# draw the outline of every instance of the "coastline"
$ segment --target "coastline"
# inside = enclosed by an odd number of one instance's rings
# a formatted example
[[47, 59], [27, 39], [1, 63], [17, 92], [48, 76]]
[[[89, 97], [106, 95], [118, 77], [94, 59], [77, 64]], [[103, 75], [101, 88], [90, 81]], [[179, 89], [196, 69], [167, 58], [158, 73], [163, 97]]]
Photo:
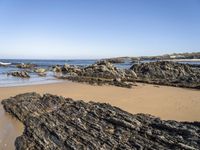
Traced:
[[[59, 83], [54, 83], [34, 85], [30, 85], [13, 87], [0, 87], [0, 101], [4, 99], [24, 93], [29, 92], [36, 92], [40, 94], [50, 93], [68, 98], [72, 98], [76, 100], [92, 101], [104, 103], [108, 103], [112, 105], [120, 108], [133, 114], [142, 113], [146, 114], [150, 114], [165, 120], [188, 121], [200, 121], [200, 115], [199, 117], [200, 109], [200, 102], [199, 100], [200, 94], [199, 90], [182, 88], [166, 86], [160, 86], [156, 85], [139, 83], [131, 89], [113, 86], [106, 85], [100, 86], [96, 86], [83, 83], [79, 83], [68, 81], [64, 81]], [[17, 120], [6, 113], [1, 104], [0, 109], [0, 119], [2, 120], [0, 124], [0, 130], [4, 131], [0, 136], [0, 149], [14, 149], [14, 143], [16, 137], [21, 135], [23, 131], [23, 124]]]

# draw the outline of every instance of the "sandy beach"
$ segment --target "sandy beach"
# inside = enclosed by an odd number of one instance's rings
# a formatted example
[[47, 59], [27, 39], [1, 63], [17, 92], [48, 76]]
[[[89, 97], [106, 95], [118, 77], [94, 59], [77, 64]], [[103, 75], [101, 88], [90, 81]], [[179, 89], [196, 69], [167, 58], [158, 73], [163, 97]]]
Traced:
[[199, 90], [190, 89], [184, 88], [180, 88], [165, 86], [160, 86], [148, 84], [137, 83], [138, 86], [135, 86], [131, 89], [112, 86], [95, 86], [81, 83], [77, 83], [68, 81], [65, 81], [61, 83], [56, 83], [40, 85], [33, 85], [17, 87], [10, 87], [0, 88], [0, 99], [5, 99], [18, 94], [28, 92], [36, 92], [41, 94], [48, 93], [72, 98], [76, 100], [93, 101], [107, 103], [121, 108], [131, 113], [146, 113], [154, 115], [162, 118], [163, 119], [169, 119], [181, 121], [199, 121], [200, 117], [199, 115], [200, 111], [199, 106], [200, 108], [200, 94]]
[[[94, 101], [98, 102], [109, 103], [112, 105], [119, 107], [131, 113], [147, 113], [161, 118], [166, 120], [189, 121], [200, 121], [200, 115], [199, 117], [200, 109], [200, 92], [197, 90], [164, 86], [158, 86], [147, 84], [143, 84], [139, 83], [131, 89], [123, 88], [112, 86], [95, 86], [65, 81], [66, 82], [40, 85], [33, 85], [17, 87], [10, 87], [0, 88], [0, 100], [5, 99], [18, 94], [28, 92], [36, 92], [41, 94], [48, 93], [59, 95], [72, 98], [76, 100]], [[9, 115], [5, 113], [1, 104], [0, 109], [0, 117], [1, 121], [0, 128], [1, 132], [0, 137], [1, 149], [6, 147], [10, 149], [14, 149], [14, 142], [16, 137], [20, 135], [23, 131], [23, 125]]]

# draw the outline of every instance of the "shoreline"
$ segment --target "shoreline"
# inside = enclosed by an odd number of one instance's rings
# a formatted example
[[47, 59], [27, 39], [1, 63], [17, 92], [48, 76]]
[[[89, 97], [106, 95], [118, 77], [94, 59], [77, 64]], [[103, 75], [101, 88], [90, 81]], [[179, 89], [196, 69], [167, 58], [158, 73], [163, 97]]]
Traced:
[[[64, 81], [53, 83], [39, 84], [18, 86], [8, 87], [0, 87], [1, 92], [0, 95], [0, 101], [4, 99], [24, 93], [29, 92], [36, 92], [40, 94], [48, 93], [60, 96], [83, 100], [87, 102], [90, 101], [109, 103], [112, 105], [119, 107], [131, 113], [145, 113], [153, 115], [161, 118], [166, 120], [189, 121], [200, 121], [200, 118], [195, 115], [182, 114], [176, 109], [180, 107], [182, 112], [181, 106], [190, 108], [190, 106], [184, 104], [189, 102], [189, 103], [194, 101], [200, 107], [200, 102], [197, 97], [200, 96], [200, 93], [198, 89], [195, 89], [176, 87], [144, 83], [137, 82], [137, 86], [133, 86], [132, 88], [128, 88], [118, 87], [110, 85], [104, 85], [100, 86], [94, 85], [90, 85], [86, 83], [80, 83], [69, 81]], [[168, 109], [169, 105], [180, 115], [173, 114], [169, 112], [163, 115], [162, 111], [156, 111], [159, 110]], [[144, 106], [138, 109], [136, 103], [137, 105], [140, 101]], [[163, 106], [163, 100], [167, 104]], [[149, 104], [150, 101], [156, 105]], [[147, 107], [149, 109], [143, 109]], [[153, 110], [154, 107], [157, 110]], [[175, 104], [177, 105], [172, 105], [172, 103]], [[180, 103], [182, 100], [182, 104]]]
[[57, 83], [60, 83], [65, 82], [60, 79], [58, 80], [59, 79], [55, 79], [53, 80], [46, 80], [41, 82], [37, 81], [38, 82], [32, 82], [28, 83], [30, 82], [19, 84], [10, 84], [6, 86], [4, 86], [0, 85], [0, 88], [6, 88], [19, 87], [23, 87], [37, 85], [35, 86], [40, 85], [45, 85]]

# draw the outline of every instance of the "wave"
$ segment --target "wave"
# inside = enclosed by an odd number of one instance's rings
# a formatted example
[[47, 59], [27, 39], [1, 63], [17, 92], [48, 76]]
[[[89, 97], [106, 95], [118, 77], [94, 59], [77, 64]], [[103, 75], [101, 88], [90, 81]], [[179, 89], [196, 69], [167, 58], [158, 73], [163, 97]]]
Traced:
[[8, 63], [0, 62], [0, 66], [7, 66], [12, 64], [10, 63]]

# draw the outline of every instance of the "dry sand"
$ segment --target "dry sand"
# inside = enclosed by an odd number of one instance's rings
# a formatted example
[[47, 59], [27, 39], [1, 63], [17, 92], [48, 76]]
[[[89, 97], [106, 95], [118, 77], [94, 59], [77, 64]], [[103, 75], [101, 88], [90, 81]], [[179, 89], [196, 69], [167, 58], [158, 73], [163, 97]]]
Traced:
[[[109, 103], [115, 106], [117, 106], [131, 113], [147, 113], [161, 118], [167, 120], [190, 121], [200, 121], [200, 90], [196, 90], [163, 86], [157, 86], [145, 84], [139, 84], [131, 89], [129, 89], [111, 86], [93, 86], [85, 84], [76, 83], [68, 82], [64, 82], [60, 83], [56, 83], [43, 85], [35, 85], [19, 87], [14, 87], [0, 88], [0, 100], [22, 93], [29, 92], [37, 92], [41, 94], [48, 93], [59, 95], [72, 98], [76, 100], [80, 100], [102, 102]], [[21, 134], [23, 129], [22, 124], [17, 121], [4, 112], [1, 105], [0, 108], [0, 149], [14, 149], [14, 142], [15, 138]]]

